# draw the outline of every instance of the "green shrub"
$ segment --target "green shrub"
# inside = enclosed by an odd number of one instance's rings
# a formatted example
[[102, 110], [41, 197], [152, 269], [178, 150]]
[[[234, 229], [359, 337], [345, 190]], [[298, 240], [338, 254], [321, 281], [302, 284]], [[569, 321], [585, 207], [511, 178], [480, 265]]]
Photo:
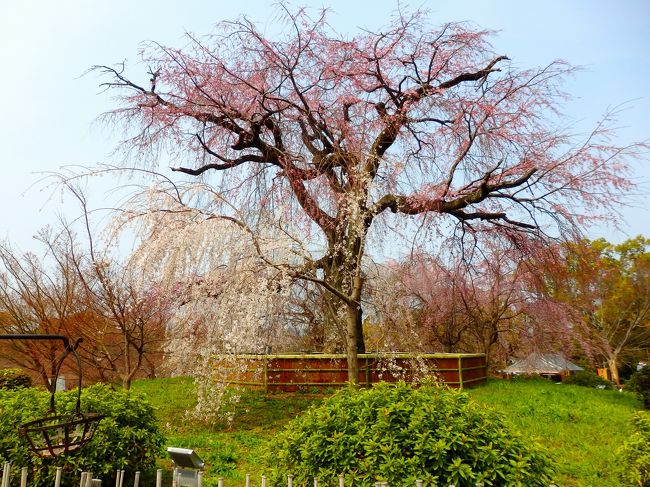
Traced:
[[[72, 478], [78, 476], [81, 470], [91, 471], [95, 477], [103, 478], [104, 483], [110, 482], [117, 469], [125, 469], [128, 476], [139, 470], [143, 472], [154, 468], [156, 456], [161, 452], [164, 439], [156, 423], [153, 409], [141, 395], [122, 390], [114, 390], [107, 385], [97, 384], [84, 390], [81, 399], [82, 411], [91, 411], [106, 415], [99, 424], [93, 439], [82, 448], [63, 457], [42, 459], [30, 453], [24, 440], [16, 431], [21, 424], [43, 417], [46, 413], [49, 402], [49, 393], [38, 389], [28, 388], [11, 391], [0, 391], [0, 461], [11, 461], [16, 468], [26, 466], [30, 468], [30, 486], [52, 485], [55, 465], [64, 467], [65, 484], [72, 485]], [[77, 390], [56, 394], [57, 413], [61, 414], [74, 411]]]
[[627, 384], [628, 388], [636, 393], [642, 401], [646, 409], [650, 409], [650, 365], [646, 365], [645, 367], [633, 374]]
[[12, 390], [27, 387], [32, 387], [31, 378], [20, 369], [0, 369], [0, 389], [5, 389]]
[[392, 485], [413, 486], [416, 479], [423, 479], [426, 485], [442, 485], [473, 486], [482, 480], [487, 485], [549, 486], [554, 466], [537, 444], [523, 439], [505, 426], [499, 415], [469, 400], [465, 393], [432, 385], [424, 385], [416, 390], [403, 382], [393, 385], [379, 384], [370, 389], [346, 388], [292, 421], [270, 444], [265, 459], [273, 486], [286, 482], [286, 474], [293, 474], [295, 485], [309, 485], [316, 476], [321, 485], [338, 485], [338, 475], [343, 474], [347, 485], [371, 485], [376, 481], [385, 481]]
[[620, 475], [620, 479], [625, 486], [650, 487], [650, 414], [646, 412], [640, 411], [634, 416], [633, 423], [635, 428], [635, 432], [624, 444], [618, 453], [622, 456]]
[[614, 389], [614, 384], [599, 376], [591, 371], [585, 370], [583, 371], [579, 371], [572, 375], [567, 376], [563, 381], [565, 384], [569, 384], [593, 388], [610, 389]]

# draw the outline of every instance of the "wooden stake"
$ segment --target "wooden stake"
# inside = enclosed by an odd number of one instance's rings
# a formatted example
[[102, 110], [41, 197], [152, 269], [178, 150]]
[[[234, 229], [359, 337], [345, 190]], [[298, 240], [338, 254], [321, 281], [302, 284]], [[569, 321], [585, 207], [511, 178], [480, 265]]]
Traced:
[[11, 463], [7, 461], [4, 464], [2, 479], [2, 487], [9, 487]]

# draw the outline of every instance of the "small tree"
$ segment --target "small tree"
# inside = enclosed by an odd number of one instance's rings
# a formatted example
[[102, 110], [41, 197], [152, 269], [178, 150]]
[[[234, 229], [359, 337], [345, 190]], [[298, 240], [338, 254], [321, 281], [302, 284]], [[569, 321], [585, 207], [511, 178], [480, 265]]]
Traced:
[[580, 241], [564, 247], [561, 260], [554, 260], [552, 267], [543, 264], [546, 271], [542, 280], [542, 286], [549, 297], [571, 308], [571, 315], [582, 347], [594, 358], [606, 363], [611, 373], [612, 381], [619, 385], [619, 367], [624, 360], [646, 350], [650, 344], [650, 241], [640, 236], [617, 245], [611, 244], [602, 239], [591, 241]]
[[574, 69], [559, 60], [537, 69], [519, 70], [504, 56], [493, 52], [489, 44], [491, 33], [457, 22], [434, 29], [423, 12], [398, 16], [378, 32], [366, 30], [349, 38], [332, 31], [325, 11], [312, 18], [304, 9], [294, 13], [281, 6], [287, 30], [270, 39], [248, 18], [219, 24], [214, 35], [202, 39], [189, 35], [187, 49], [176, 49], [149, 42], [143, 49], [143, 62], [150, 67], [149, 81], [139, 82], [126, 74], [124, 65], [95, 67], [108, 78], [103, 86], [116, 92], [119, 107], [106, 117], [126, 127], [125, 150], [139, 157], [150, 154], [156, 162], [161, 150], [168, 150], [175, 160], [188, 161], [171, 169], [177, 173], [206, 180], [206, 196], [228, 200], [232, 206], [221, 205], [215, 213], [232, 217], [232, 207], [238, 209], [244, 225], [254, 233], [260, 219], [270, 219], [284, 231], [311, 242], [305, 248], [318, 249], [313, 258], [275, 263], [293, 276], [315, 282], [328, 291], [333, 305], [346, 324], [346, 345], [350, 382], [358, 378], [357, 352], [364, 352], [361, 297], [364, 285], [362, 263], [371, 229], [379, 224], [405, 220], [440, 229], [451, 227], [454, 241], [476, 240], [483, 232], [492, 240], [524, 241], [545, 238], [552, 224], [565, 235], [586, 221], [585, 216], [608, 214], [631, 184], [625, 177], [628, 157], [638, 156], [639, 146], [618, 147], [608, 142], [608, 118], [581, 141], [558, 128], [564, 124], [555, 117], [565, 96], [557, 86]]
[[[0, 332], [4, 334], [48, 334], [71, 335], [72, 324], [81, 309], [78, 300], [80, 285], [71, 256], [63, 246], [52, 242], [52, 231], [45, 229], [36, 236], [46, 250], [40, 255], [29, 252], [19, 252], [7, 242], [0, 243]], [[54, 341], [48, 342], [4, 341], [0, 342], [0, 357], [6, 362], [22, 369], [29, 370], [39, 378], [43, 386], [50, 388], [50, 379], [56, 375], [56, 358], [63, 352], [59, 343]]]

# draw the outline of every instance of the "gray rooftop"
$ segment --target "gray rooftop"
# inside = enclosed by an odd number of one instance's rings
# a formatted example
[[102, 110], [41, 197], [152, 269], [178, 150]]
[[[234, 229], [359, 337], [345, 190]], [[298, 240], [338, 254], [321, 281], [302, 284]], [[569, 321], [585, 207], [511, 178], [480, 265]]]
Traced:
[[555, 374], [567, 371], [581, 371], [585, 369], [571, 362], [559, 354], [541, 353], [533, 353], [527, 357], [516, 362], [505, 369], [504, 372], [510, 374]]

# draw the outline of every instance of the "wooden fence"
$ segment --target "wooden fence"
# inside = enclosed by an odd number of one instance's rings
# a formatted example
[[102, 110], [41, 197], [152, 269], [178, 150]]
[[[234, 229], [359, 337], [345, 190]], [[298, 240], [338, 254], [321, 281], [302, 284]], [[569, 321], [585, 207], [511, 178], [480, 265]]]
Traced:
[[[342, 386], [348, 381], [346, 356], [341, 354], [290, 354], [286, 355], [251, 355], [219, 356], [215, 357], [215, 366], [222, 375], [221, 379], [228, 384], [264, 389], [266, 391], [289, 391], [319, 389]], [[390, 353], [392, 354], [362, 354], [358, 356], [360, 369], [358, 383], [367, 386], [380, 381], [393, 382], [399, 380], [411, 381], [429, 376], [452, 387], [464, 387], [480, 384], [487, 379], [487, 368], [484, 354], [454, 354], [450, 353], [424, 354]]]

